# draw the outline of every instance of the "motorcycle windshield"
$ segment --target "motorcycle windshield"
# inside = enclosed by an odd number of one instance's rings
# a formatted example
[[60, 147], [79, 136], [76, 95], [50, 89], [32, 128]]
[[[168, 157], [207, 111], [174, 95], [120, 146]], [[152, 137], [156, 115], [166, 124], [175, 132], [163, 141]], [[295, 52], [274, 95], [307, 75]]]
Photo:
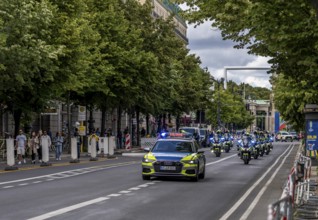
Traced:
[[214, 141], [215, 143], [219, 143], [219, 138], [216, 134], [216, 136], [214, 136]]
[[249, 142], [247, 138], [243, 138], [242, 143], [243, 141], [243, 146], [246, 147], [248, 147]]

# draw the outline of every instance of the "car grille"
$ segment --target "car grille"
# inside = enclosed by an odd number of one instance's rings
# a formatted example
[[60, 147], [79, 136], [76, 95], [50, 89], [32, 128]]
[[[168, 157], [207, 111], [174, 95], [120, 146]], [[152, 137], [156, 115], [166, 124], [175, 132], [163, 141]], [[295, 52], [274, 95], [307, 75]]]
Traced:
[[[177, 161], [158, 161], [153, 164], [154, 166], [155, 172], [168, 173], [180, 173], [182, 170], [182, 166], [183, 166], [181, 162]], [[160, 167], [163, 166], [167, 166], [176, 167], [176, 169], [174, 170], [161, 170]]]

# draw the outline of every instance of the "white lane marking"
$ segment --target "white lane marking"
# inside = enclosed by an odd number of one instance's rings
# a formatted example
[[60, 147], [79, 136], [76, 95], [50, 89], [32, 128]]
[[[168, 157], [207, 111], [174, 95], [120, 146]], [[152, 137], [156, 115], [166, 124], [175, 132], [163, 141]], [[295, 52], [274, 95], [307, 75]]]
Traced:
[[106, 197], [117, 197], [122, 195], [120, 194], [111, 194]]
[[275, 171], [272, 175], [271, 177], [262, 188], [257, 195], [251, 204], [248, 208], [244, 213], [240, 219], [240, 220], [244, 220], [247, 219], [247, 218], [253, 210], [268, 187], [269, 185], [273, 180], [282, 166], [285, 162], [287, 158], [290, 154], [291, 153], [293, 148], [292, 148], [284, 158], [281, 162], [279, 166], [277, 167]]
[[150, 186], [146, 184], [143, 184], [136, 187], [143, 187], [144, 188]]
[[18, 186], [24, 186], [28, 185], [28, 183], [24, 183], [22, 184], [18, 184]]
[[29, 220], [42, 220], [54, 217], [77, 209], [87, 206], [104, 201], [110, 198], [105, 197], [101, 197], [99, 198], [98, 198], [84, 202], [74, 205], [67, 207], [54, 211], [48, 213], [35, 217], [28, 219]]
[[156, 184], [153, 182], [150, 182], [146, 184], [151, 185]]
[[136, 190], [134, 191], [141, 189], [137, 187], [134, 187], [127, 190]]
[[266, 172], [248, 189], [245, 193], [232, 207], [232, 208], [221, 217], [220, 220], [225, 220], [231, 216], [229, 215], [232, 215], [234, 211], [238, 210], [237, 209], [249, 195], [256, 187], [266, 176], [273, 168], [278, 162], [280, 159], [287, 151], [292, 150], [292, 146], [294, 145], [290, 145], [276, 160], [274, 164], [272, 164], [272, 166], [268, 168]]
[[1, 188], [4, 188], [2, 189], [12, 188], [15, 186], [5, 186]]
[[48, 179], [45, 181], [53, 181], [55, 179]]
[[36, 182], [31, 182], [34, 184], [41, 183], [43, 181], [34, 181]]
[[216, 161], [208, 163], [206, 163], [206, 167], [207, 166], [218, 163], [231, 158], [237, 156], [237, 154], [235, 154], [230, 156], [229, 156]]
[[[141, 188], [133, 187], [128, 190], [125, 190], [118, 192], [122, 194], [111, 194], [105, 197], [101, 197], [84, 202], [74, 205], [66, 207], [41, 215], [32, 218], [26, 219], [29, 220], [42, 220], [54, 217], [71, 211], [93, 204], [100, 203], [106, 200], [111, 199], [111, 197], [118, 197], [122, 195], [123, 194], [126, 194], [130, 192], [131, 189], [137, 190]], [[156, 183], [160, 182], [162, 181], [156, 181]], [[145, 183], [144, 185], [146, 185]]]
[[45, 175], [34, 177], [22, 179], [10, 181], [4, 182], [0, 182], [0, 185], [3, 185], [12, 183], [23, 182], [36, 179], [47, 178], [53, 178], [55, 174], [56, 175], [64, 175], [65, 173], [74, 172], [80, 171], [81, 173], [78, 174], [84, 174], [81, 171], [85, 170], [87, 171], [88, 169], [90, 173], [91, 172], [97, 171], [103, 169], [103, 170], [113, 168], [119, 167], [126, 166], [134, 164], [136, 164], [139, 162], [133, 161], [131, 162], [116, 164], [104, 167], [99, 168], [97, 167], [84, 168], [67, 171], [59, 172], [60, 173], [55, 173], [47, 175]]

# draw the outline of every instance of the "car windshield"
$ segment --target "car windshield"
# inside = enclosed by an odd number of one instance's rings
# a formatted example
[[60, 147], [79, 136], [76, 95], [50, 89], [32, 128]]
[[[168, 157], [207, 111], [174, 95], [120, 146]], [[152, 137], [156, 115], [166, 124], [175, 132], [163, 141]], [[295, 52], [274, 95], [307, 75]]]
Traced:
[[193, 153], [192, 146], [191, 142], [181, 141], [160, 141], [156, 143], [152, 150], [152, 152], [173, 152], [178, 153], [176, 152], [185, 153]]
[[181, 131], [193, 134], [195, 133], [195, 129], [193, 128], [181, 128], [180, 131], [183, 132]]

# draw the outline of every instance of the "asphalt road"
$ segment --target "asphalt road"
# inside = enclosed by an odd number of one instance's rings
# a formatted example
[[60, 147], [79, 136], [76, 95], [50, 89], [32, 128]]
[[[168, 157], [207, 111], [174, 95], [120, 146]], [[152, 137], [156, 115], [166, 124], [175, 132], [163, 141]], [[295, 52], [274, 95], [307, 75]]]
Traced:
[[299, 143], [275, 143], [273, 152], [256, 160], [252, 160], [249, 165], [244, 165], [242, 160], [238, 158], [235, 147], [228, 153], [223, 153], [219, 159], [207, 150], [205, 154], [207, 159], [206, 172], [206, 178], [197, 182], [192, 182], [188, 180], [172, 179], [154, 179], [147, 181], [141, 180], [141, 157], [121, 157], [117, 159], [93, 163], [68, 166], [50, 167], [43, 169], [33, 169], [24, 171], [4, 173], [0, 174], [0, 220], [39, 219], [96, 219], [127, 220], [134, 219], [139, 220], [174, 219], [191, 220], [196, 219], [200, 220], [227, 219], [253, 219], [258, 220], [267, 219], [267, 208], [269, 204], [279, 199], [283, 191], [283, 187], [294, 161]]

